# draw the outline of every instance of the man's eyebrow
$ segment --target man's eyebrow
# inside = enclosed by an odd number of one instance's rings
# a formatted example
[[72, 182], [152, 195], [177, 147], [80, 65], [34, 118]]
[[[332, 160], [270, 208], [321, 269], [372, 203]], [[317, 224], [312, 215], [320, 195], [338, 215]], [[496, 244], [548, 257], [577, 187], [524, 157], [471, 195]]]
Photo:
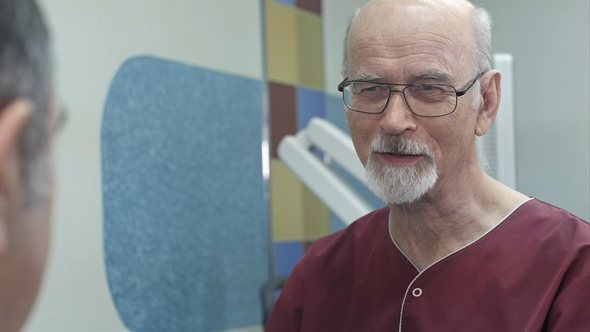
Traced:
[[425, 79], [438, 80], [436, 81], [450, 82], [452, 81], [452, 77], [448, 73], [440, 71], [441, 70], [429, 70], [415, 75], [414, 74], [414, 78], [417, 80]]
[[[419, 73], [414, 75], [414, 80], [424, 80], [426, 79], [439, 81], [444, 82], [452, 82], [452, 76], [445, 72], [438, 70], [434, 69]], [[377, 81], [383, 79], [378, 75], [363, 73], [361, 73], [349, 78], [350, 81]]]
[[348, 79], [352, 81], [375, 81], [381, 79], [381, 77], [373, 74], [360, 73]]

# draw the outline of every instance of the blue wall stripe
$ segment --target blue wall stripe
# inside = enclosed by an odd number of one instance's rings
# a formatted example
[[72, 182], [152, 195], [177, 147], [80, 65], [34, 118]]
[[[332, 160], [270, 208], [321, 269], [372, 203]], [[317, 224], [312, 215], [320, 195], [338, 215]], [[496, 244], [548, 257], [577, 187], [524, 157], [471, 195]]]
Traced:
[[297, 112], [298, 116], [298, 130], [305, 128], [312, 117], [316, 117], [325, 118], [326, 115], [324, 93], [319, 91], [301, 87], [297, 87], [296, 90]]
[[295, 5], [295, 0], [273, 0], [276, 2], [281, 3], [285, 5], [292, 6], [294, 7]]
[[[350, 134], [346, 120], [342, 97], [340, 96], [325, 95], [326, 119], [348, 134]], [[385, 203], [375, 196], [367, 187], [352, 176], [339, 165], [333, 162], [331, 166], [344, 180], [375, 208], [383, 207]], [[345, 227], [345, 224], [333, 213], [331, 213], [331, 229], [333, 232], [341, 229]]]
[[289, 275], [292, 271], [295, 265], [299, 260], [302, 256], [304, 249], [303, 242], [297, 241], [291, 242], [275, 242], [274, 246], [275, 256], [275, 275]]

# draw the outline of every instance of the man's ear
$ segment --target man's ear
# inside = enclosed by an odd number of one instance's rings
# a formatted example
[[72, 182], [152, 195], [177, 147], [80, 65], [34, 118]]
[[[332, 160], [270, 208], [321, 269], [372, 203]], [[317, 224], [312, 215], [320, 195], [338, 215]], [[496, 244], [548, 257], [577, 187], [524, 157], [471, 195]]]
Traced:
[[482, 101], [478, 111], [477, 122], [475, 130], [475, 134], [478, 136], [484, 135], [488, 130], [492, 124], [496, 116], [499, 107], [501, 96], [501, 88], [500, 84], [501, 80], [501, 75], [499, 71], [495, 70], [491, 70], [482, 76], [480, 80], [480, 92]]
[[9, 198], [7, 197], [6, 178], [7, 174], [6, 170], [6, 166], [10, 161], [11, 156], [28, 121], [32, 113], [33, 104], [25, 99], [17, 99], [12, 101], [0, 108], [0, 257], [3, 255], [8, 245], [8, 210]]

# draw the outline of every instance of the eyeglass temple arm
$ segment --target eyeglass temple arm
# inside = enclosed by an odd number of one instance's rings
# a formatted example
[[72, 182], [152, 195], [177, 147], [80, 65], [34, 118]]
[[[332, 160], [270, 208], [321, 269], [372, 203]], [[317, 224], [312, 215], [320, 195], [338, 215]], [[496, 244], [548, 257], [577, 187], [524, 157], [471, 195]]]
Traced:
[[465, 95], [472, 86], [476, 83], [478, 79], [482, 77], [485, 72], [482, 72], [463, 89], [463, 90], [456, 92], [456, 96], [460, 96]]
[[346, 77], [338, 86], [338, 88], [337, 86], [339, 92], [343, 92], [345, 84], [347, 83], [348, 79], [348, 77]]

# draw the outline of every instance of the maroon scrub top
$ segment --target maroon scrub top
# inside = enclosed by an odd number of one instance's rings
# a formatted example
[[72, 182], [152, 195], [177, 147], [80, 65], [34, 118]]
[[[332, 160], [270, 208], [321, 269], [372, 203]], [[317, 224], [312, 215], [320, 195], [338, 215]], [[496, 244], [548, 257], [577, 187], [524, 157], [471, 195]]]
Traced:
[[454, 331], [492, 331], [513, 332], [540, 331], [590, 332], [590, 225], [572, 214], [533, 198], [522, 204], [494, 228], [472, 243], [440, 260], [421, 272], [404, 256], [390, 238], [388, 230], [388, 207], [373, 212], [361, 218], [342, 231], [321, 238], [309, 249], [294, 269], [283, 289], [268, 320], [265, 331], [271, 332], [308, 331], [371, 331]]

